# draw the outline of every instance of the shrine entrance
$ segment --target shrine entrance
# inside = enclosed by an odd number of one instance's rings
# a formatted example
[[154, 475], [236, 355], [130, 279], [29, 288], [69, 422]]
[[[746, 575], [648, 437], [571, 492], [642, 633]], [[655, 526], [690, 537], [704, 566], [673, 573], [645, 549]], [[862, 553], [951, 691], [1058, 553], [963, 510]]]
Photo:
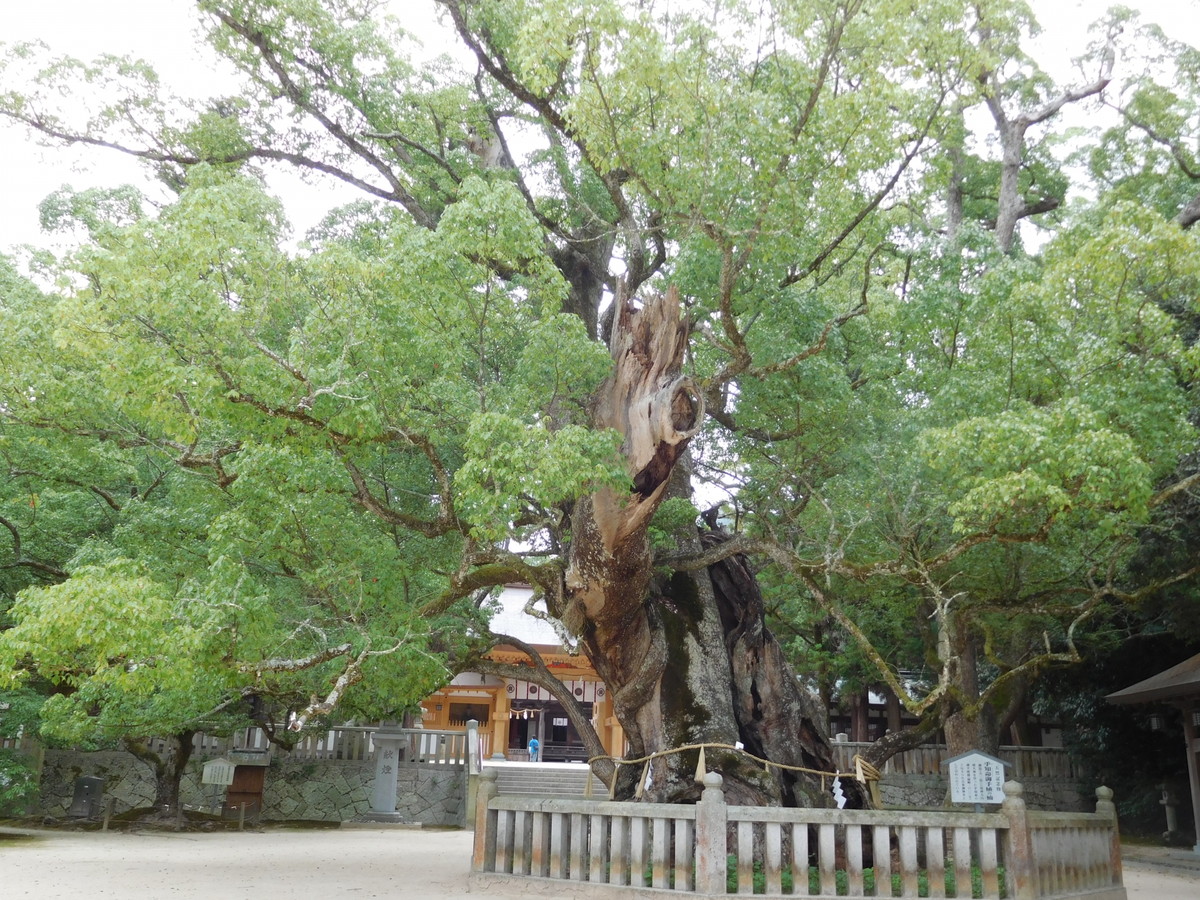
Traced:
[[[575, 728], [571, 725], [564, 708], [557, 700], [548, 697], [540, 700], [529, 699], [514, 702], [510, 712], [508, 758], [514, 760], [525, 759], [529, 741], [536, 737], [540, 745], [539, 761], [554, 762], [585, 762], [589, 756]], [[586, 713], [592, 716], [592, 703], [582, 703]]]

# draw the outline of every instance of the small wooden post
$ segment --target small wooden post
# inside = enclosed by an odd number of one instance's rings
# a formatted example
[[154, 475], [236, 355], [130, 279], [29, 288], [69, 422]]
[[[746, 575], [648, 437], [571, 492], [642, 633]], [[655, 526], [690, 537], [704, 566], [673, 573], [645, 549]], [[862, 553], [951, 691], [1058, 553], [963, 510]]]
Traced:
[[727, 867], [727, 807], [723, 791], [723, 777], [715, 772], [709, 772], [703, 778], [704, 788], [701, 799], [696, 809], [696, 894], [703, 896], [722, 896], [726, 894]]
[[496, 797], [497, 787], [497, 772], [493, 769], [486, 769], [480, 774], [475, 809], [474, 842], [472, 864], [472, 871], [477, 872], [490, 871], [494, 865], [496, 836], [493, 830], [489, 828], [489, 804]]
[[1111, 884], [1118, 886], [1123, 885], [1123, 871], [1117, 811], [1113, 799], [1114, 795], [1112, 789], [1105, 786], [1100, 786], [1095, 791], [1097, 799], [1096, 813], [1110, 818], [1112, 823], [1109, 854], [1110, 860]]
[[1033, 900], [1036, 894], [1035, 888], [1036, 868], [1033, 855], [1032, 838], [1025, 802], [1023, 798], [1023, 785], [1014, 781], [1008, 781], [1003, 786], [1005, 797], [1000, 810], [1009, 820], [1006, 867], [1009, 897], [1019, 900]]
[[244, 826], [246, 809], [246, 802], [239, 803], [239, 831], [244, 830]]
[[109, 829], [109, 823], [114, 811], [115, 803], [115, 798], [110, 797], [105, 807], [104, 817], [103, 818], [102, 831], [107, 832]]

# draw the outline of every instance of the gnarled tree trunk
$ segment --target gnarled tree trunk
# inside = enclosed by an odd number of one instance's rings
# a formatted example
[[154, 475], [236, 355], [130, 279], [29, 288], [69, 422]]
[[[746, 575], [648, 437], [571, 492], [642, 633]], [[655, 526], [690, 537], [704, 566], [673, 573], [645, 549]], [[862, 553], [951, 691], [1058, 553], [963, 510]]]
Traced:
[[949, 621], [954, 656], [950, 663], [957, 702], [946, 717], [943, 726], [949, 756], [955, 756], [977, 749], [995, 756], [999, 747], [999, 725], [995, 709], [982, 699], [976, 638], [956, 614]]
[[175, 814], [180, 804], [180, 785], [183, 773], [192, 753], [195, 731], [184, 731], [164, 739], [164, 748], [158, 752], [152, 749], [149, 740], [140, 738], [126, 738], [123, 742], [127, 750], [138, 759], [150, 766], [154, 775], [155, 787], [154, 809], [161, 814]]
[[[685, 450], [704, 416], [700, 394], [680, 372], [687, 332], [675, 291], [648, 299], [641, 308], [619, 297], [611, 341], [614, 372], [595, 397], [593, 424], [620, 431], [631, 483], [627, 494], [604, 490], [577, 503], [572, 515], [572, 542], [559, 617], [580, 636], [595, 668], [608, 685], [635, 758], [698, 743], [744, 744], [751, 753], [774, 761], [831, 772], [833, 765], [821, 714], [794, 677], [779, 646], [764, 625], [761, 595], [744, 559], [731, 558], [705, 572], [655, 572], [647, 529], [653, 513], [668, 494], [686, 495], [689, 489]], [[708, 768], [722, 772], [730, 803], [828, 804], [819, 779], [767, 770], [737, 752], [707, 752]], [[690, 801], [700, 794], [694, 777], [699, 751], [668, 754], [652, 760], [646, 775], [644, 797], [661, 801]], [[631, 795], [642, 778], [642, 767], [625, 766], [618, 792]], [[701, 551], [701, 535], [694, 527], [677, 536], [685, 550]]]

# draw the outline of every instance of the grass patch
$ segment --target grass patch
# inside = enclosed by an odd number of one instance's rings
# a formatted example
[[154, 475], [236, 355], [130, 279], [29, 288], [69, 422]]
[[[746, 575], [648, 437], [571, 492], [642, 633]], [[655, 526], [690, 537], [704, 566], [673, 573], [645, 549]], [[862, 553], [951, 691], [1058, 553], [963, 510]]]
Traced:
[[[951, 898], [979, 898], [983, 896], [982, 869], [973, 865], [970, 890], [959, 895], [956, 871], [948, 868], [945, 873], [945, 896]], [[897, 873], [890, 874], [890, 890], [877, 893], [877, 881], [875, 871], [871, 868], [865, 868], [863, 874], [864, 893], [868, 896], [883, 896], [900, 897], [902, 893], [902, 876]], [[730, 855], [727, 859], [727, 892], [732, 894], [738, 891], [738, 869], [736, 855]], [[846, 870], [840, 869], [834, 871], [835, 891], [838, 896], [849, 896], [849, 877]], [[766, 880], [762, 862], [755, 861], [753, 880], [755, 894], [766, 894]], [[820, 893], [820, 873], [818, 867], [810, 866], [807, 871], [808, 879], [807, 890], [799, 895]], [[921, 870], [918, 874], [918, 896], [925, 899], [930, 896], [928, 870]], [[781, 891], [786, 894], [794, 893], [794, 883], [792, 871], [786, 867], [781, 873]], [[999, 894], [1002, 899], [1008, 897], [1004, 868], [1000, 867], [998, 871]], [[650, 885], [649, 872], [645, 884]]]

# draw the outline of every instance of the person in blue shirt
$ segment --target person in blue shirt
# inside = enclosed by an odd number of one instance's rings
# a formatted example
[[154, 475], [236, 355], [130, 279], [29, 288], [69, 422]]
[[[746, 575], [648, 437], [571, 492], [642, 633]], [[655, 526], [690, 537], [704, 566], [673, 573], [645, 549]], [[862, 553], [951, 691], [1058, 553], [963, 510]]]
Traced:
[[540, 744], [539, 740], [535, 737], [530, 739], [528, 744], [529, 760], [534, 762], [538, 761], [539, 756]]

